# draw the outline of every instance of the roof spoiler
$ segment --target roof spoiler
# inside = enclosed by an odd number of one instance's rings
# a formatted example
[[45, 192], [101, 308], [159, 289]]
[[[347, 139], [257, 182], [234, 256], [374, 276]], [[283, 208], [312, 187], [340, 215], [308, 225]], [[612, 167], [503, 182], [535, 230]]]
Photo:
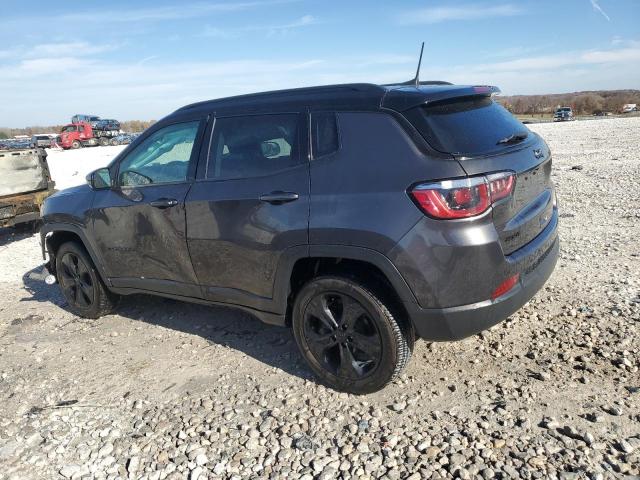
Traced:
[[[434, 80], [427, 80], [425, 81], [419, 81], [419, 85], [454, 85], [451, 83], [446, 81]], [[410, 80], [405, 82], [386, 84], [381, 85], [383, 86], [415, 86], [415, 80]]]
[[485, 85], [468, 86], [445, 84], [439, 84], [437, 85], [432, 85], [431, 88], [419, 88], [407, 86], [399, 86], [388, 91], [384, 96], [381, 103], [381, 107], [390, 108], [397, 111], [404, 111], [419, 105], [428, 104], [435, 102], [444, 101], [460, 97], [487, 96], [498, 95], [501, 91], [498, 87]]

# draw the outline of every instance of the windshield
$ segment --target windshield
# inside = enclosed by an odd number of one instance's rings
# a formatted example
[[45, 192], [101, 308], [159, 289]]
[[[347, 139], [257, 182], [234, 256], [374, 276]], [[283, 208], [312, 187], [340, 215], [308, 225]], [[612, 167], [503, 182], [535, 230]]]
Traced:
[[513, 135], [521, 137], [529, 133], [528, 129], [505, 109], [489, 97], [479, 97], [464, 97], [420, 106], [407, 111], [406, 116], [432, 147], [441, 152], [459, 155], [476, 155], [485, 154], [505, 148], [512, 143], [503, 141]]
[[70, 132], [77, 131], [77, 127], [74, 125], [69, 125], [64, 127], [63, 126], [62, 132]]

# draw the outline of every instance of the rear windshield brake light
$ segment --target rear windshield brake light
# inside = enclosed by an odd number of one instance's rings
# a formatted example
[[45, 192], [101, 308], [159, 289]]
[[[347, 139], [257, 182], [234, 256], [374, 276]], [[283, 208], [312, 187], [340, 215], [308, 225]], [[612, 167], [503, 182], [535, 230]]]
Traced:
[[498, 87], [492, 86], [480, 85], [482, 86], [473, 86], [473, 90], [475, 93], [482, 94], [487, 94], [496, 95], [502, 92], [500, 90]]

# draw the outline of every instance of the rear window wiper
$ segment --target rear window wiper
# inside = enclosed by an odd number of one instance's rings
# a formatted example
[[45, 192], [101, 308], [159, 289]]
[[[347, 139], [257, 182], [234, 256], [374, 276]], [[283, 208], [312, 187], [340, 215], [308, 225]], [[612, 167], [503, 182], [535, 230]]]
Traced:
[[506, 144], [513, 144], [518, 143], [524, 140], [528, 137], [528, 133], [524, 132], [519, 132], [521, 133], [515, 133], [506, 137], [502, 139], [497, 142], [497, 145]]

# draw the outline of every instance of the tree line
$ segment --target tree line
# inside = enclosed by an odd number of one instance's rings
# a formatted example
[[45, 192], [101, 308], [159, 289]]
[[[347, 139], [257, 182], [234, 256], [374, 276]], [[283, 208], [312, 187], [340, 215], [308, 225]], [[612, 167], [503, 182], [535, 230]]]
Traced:
[[[560, 106], [570, 106], [577, 115], [590, 115], [601, 112], [620, 113], [624, 104], [640, 104], [640, 90], [600, 90], [558, 94], [501, 96], [496, 99], [513, 114], [539, 114], [552, 113]], [[0, 128], [0, 139], [13, 137], [17, 135], [31, 135], [39, 133], [59, 133], [64, 125], [60, 124], [47, 126], [32, 126], [21, 128]], [[121, 129], [126, 132], [133, 133], [140, 133], [153, 124], [156, 120], [128, 120], [121, 123]]]
[[610, 91], [588, 91], [560, 94], [500, 96], [496, 99], [513, 114], [537, 114], [552, 113], [559, 106], [570, 106], [576, 114], [585, 115], [590, 115], [601, 112], [620, 113], [624, 104], [640, 104], [640, 90], [612, 90]]

